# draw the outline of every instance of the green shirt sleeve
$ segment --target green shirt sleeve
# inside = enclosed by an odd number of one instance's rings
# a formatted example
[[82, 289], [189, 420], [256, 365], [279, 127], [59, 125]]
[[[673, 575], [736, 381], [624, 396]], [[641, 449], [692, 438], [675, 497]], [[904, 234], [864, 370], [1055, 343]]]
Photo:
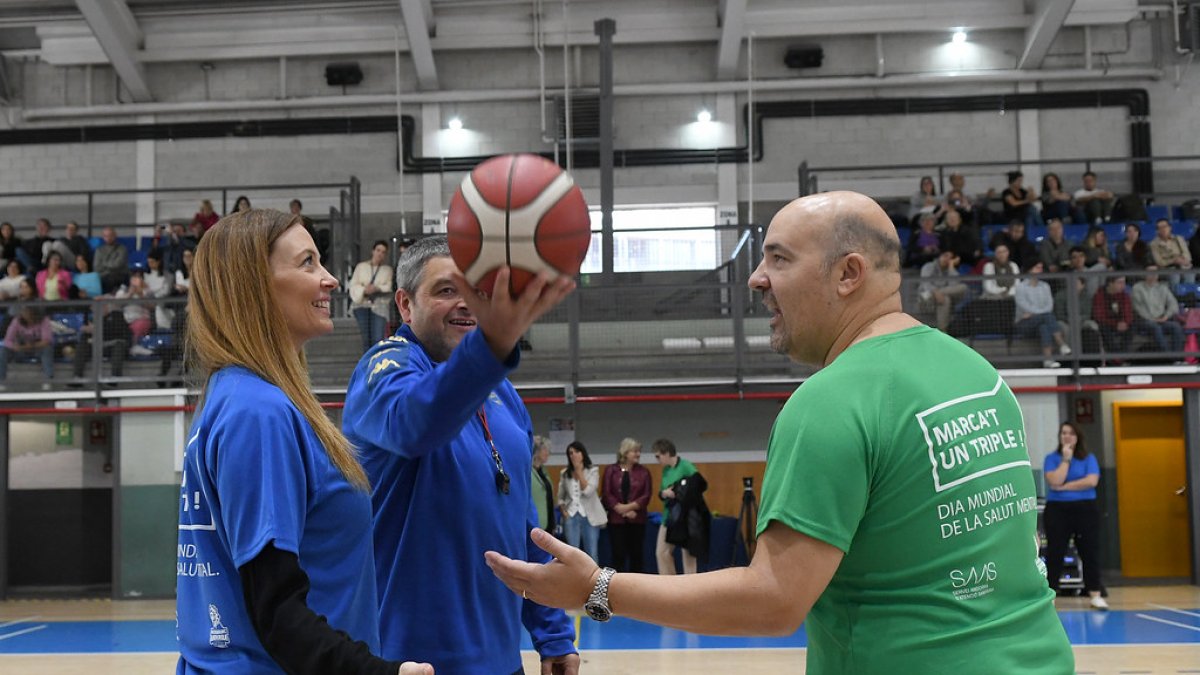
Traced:
[[758, 529], [759, 535], [774, 521], [847, 552], [866, 508], [870, 486], [871, 444], [868, 432], [869, 425], [858, 410], [847, 408], [846, 398], [826, 389], [816, 377], [803, 385], [791, 398], [779, 415], [770, 439]]

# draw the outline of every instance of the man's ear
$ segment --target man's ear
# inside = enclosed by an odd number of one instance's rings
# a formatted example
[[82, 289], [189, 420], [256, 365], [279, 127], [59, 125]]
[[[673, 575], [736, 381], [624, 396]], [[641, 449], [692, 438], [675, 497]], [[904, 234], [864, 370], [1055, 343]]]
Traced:
[[412, 312], [412, 306], [414, 302], [413, 298], [402, 288], [396, 291], [395, 296], [395, 302], [400, 313], [403, 323], [410, 323]]
[[868, 271], [868, 263], [861, 253], [854, 252], [844, 256], [837, 264], [834, 271], [838, 279], [838, 294], [843, 297], [848, 296], [864, 285]]

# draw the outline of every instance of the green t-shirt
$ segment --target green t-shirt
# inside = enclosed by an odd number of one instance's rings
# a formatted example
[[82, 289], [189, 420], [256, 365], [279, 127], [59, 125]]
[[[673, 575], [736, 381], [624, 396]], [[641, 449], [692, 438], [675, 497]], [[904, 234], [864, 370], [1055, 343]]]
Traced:
[[1014, 395], [992, 367], [972, 349], [924, 325], [855, 344], [798, 388], [781, 411], [771, 435], [758, 532], [774, 521], [843, 550], [846, 557], [807, 617], [808, 673], [903, 674], [1073, 674], [1073, 654], [1055, 610], [1036, 542], [1036, 498], [1022, 415]]
[[[695, 466], [689, 461], [680, 457], [673, 468], [664, 464], [660, 485], [659, 493], [675, 484], [679, 480], [690, 476], [698, 472]], [[663, 512], [664, 524], [668, 515], [668, 511], [664, 506]]]

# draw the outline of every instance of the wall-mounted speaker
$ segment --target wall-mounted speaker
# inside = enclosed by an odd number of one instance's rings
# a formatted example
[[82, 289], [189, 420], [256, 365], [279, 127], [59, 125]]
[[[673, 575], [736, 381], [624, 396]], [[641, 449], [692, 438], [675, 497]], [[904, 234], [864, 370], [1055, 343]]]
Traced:
[[784, 62], [787, 67], [795, 69], [810, 68], [818, 68], [822, 66], [823, 60], [823, 50], [820, 46], [814, 45], [797, 45], [795, 46], [790, 46], [785, 53]]
[[344, 63], [334, 63], [326, 65], [325, 76], [328, 85], [333, 86], [351, 86], [360, 84], [363, 78], [363, 72], [357, 62], [348, 62]]

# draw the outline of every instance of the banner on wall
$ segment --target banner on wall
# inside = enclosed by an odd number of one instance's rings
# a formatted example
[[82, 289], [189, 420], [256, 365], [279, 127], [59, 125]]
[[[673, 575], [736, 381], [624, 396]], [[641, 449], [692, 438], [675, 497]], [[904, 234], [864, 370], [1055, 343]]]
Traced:
[[60, 420], [56, 422], [55, 433], [55, 441], [56, 445], [71, 445], [74, 439], [73, 430], [73, 423], [68, 420]]
[[573, 418], [551, 418], [549, 421], [549, 431], [548, 436], [551, 446], [552, 457], [561, 457], [565, 456], [567, 445], [575, 440], [575, 427]]
[[1094, 422], [1094, 401], [1090, 398], [1081, 398], [1075, 399], [1075, 421], [1080, 424], [1090, 424]]

